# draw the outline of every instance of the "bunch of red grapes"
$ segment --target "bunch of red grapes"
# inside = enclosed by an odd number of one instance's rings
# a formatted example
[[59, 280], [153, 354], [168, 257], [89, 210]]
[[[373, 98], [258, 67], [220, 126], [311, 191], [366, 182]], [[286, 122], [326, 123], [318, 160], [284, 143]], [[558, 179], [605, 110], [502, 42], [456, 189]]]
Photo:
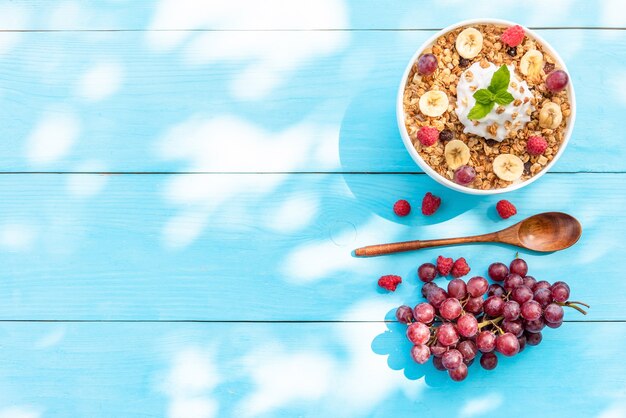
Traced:
[[423, 281], [422, 294], [428, 302], [420, 303], [412, 309], [405, 305], [399, 307], [396, 312], [397, 320], [408, 325], [406, 333], [408, 339], [414, 344], [411, 350], [411, 356], [418, 364], [425, 364], [432, 356], [434, 365], [438, 370], [447, 371], [453, 381], [462, 381], [467, 377], [468, 369], [480, 352], [480, 365], [487, 370], [493, 370], [499, 361], [496, 352], [506, 356], [513, 356], [524, 350], [526, 345], [538, 345], [542, 339], [541, 331], [544, 327], [557, 328], [562, 325], [564, 313], [563, 307], [570, 307], [587, 314], [580, 306], [590, 307], [583, 302], [569, 301], [570, 289], [566, 282], [558, 281], [552, 284], [527, 275], [529, 265], [522, 259], [516, 258], [508, 266], [499, 262], [491, 264], [488, 271], [489, 277], [497, 283], [489, 284], [485, 278], [479, 276], [473, 277], [466, 282], [457, 277], [448, 282], [447, 290], [432, 282], [437, 275], [436, 265], [429, 263], [422, 264], [418, 271], [419, 278]]

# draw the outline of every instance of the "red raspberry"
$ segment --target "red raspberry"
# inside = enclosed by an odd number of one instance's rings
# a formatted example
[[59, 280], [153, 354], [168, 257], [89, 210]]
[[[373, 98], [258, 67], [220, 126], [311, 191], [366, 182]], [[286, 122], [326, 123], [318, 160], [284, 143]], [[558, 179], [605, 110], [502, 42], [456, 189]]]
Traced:
[[433, 214], [437, 211], [441, 204], [441, 198], [438, 197], [429, 192], [425, 194], [422, 203], [422, 214], [429, 216]]
[[387, 290], [392, 292], [396, 290], [397, 287], [402, 281], [401, 277], [396, 275], [386, 275], [381, 277], [378, 281], [378, 285], [383, 288]]
[[465, 259], [461, 257], [454, 262], [451, 272], [451, 274], [454, 278], [458, 278], [468, 274], [471, 270]]
[[528, 153], [535, 156], [543, 154], [547, 148], [548, 145], [546, 140], [541, 136], [532, 136], [528, 138], [527, 145], [527, 149]]
[[427, 147], [434, 145], [438, 141], [439, 137], [439, 131], [433, 127], [425, 126], [421, 127], [417, 134], [417, 137], [421, 144]]
[[447, 276], [450, 272], [453, 266], [453, 259], [451, 258], [446, 258], [440, 255], [437, 259], [437, 269], [440, 275], [443, 276]]
[[521, 26], [515, 25], [505, 30], [501, 36], [501, 40], [508, 45], [512, 47], [518, 46], [523, 40], [525, 35], [524, 30]]
[[514, 205], [510, 202], [506, 200], [500, 200], [496, 205], [496, 209], [498, 213], [501, 218], [506, 219], [516, 214], [518, 212], [517, 211]]
[[399, 200], [393, 205], [393, 210], [396, 215], [401, 217], [406, 216], [410, 213], [411, 209], [411, 207], [408, 201], [404, 200]]

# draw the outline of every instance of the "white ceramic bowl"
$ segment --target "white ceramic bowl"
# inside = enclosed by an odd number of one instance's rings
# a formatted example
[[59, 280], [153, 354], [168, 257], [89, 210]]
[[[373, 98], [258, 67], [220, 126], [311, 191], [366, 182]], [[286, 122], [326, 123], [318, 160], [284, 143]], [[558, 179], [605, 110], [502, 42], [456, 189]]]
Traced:
[[499, 189], [479, 190], [460, 185], [444, 177], [438, 173], [425, 162], [414, 147], [405, 126], [405, 118], [403, 102], [404, 91], [409, 74], [414, 64], [424, 50], [432, 45], [438, 37], [459, 27], [483, 24], [491, 24], [511, 26], [517, 23], [504, 20], [494, 19], [474, 19], [462, 21], [447, 27], [435, 34], [420, 46], [410, 60], [402, 77], [398, 93], [396, 112], [400, 133], [406, 148], [413, 159], [425, 173], [438, 182], [450, 188], [463, 193], [478, 195], [490, 195], [514, 191], [530, 184], [538, 179], [548, 171], [557, 161], [563, 153], [568, 143], [572, 133], [576, 114], [576, 105], [573, 85], [570, 74], [564, 62], [551, 45], [533, 31], [524, 27], [527, 36], [536, 39], [555, 59], [560, 67], [570, 75], [567, 91], [569, 98], [571, 113], [568, 119], [563, 141], [557, 153], [544, 169], [526, 181], [512, 184], [507, 187]]

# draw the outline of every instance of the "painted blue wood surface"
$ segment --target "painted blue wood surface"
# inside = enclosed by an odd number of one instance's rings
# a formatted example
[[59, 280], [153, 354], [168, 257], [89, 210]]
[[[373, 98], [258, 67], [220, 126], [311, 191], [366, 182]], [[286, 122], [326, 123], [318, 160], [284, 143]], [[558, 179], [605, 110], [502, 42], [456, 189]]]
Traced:
[[460, 20], [488, 17], [522, 21], [529, 27], [583, 27], [601, 28], [626, 26], [621, 2], [608, 0], [596, 1], [575, 0], [546, 2], [542, 0], [485, 0], [469, 5], [461, 0], [433, 1], [423, 0], [381, 2], [376, 0], [322, 0], [315, 2], [294, 2], [278, 0], [268, 0], [261, 6], [251, 0], [215, 0], [199, 2], [194, 0], [140, 0], [130, 1], [108, 0], [91, 0], [88, 5], [78, 2], [52, 2], [45, 0], [17, 0], [4, 5], [2, 15], [7, 17], [4, 27], [15, 29], [46, 30], [289, 30], [346, 29], [350, 30], [377, 29], [411, 29], [440, 28]]
[[[626, 147], [623, 134], [626, 14], [621, 1], [419, 1], [329, 0], [309, 2], [228, 0], [74, 1], [21, 0], [0, 2], [0, 217], [0, 418], [95, 417], [162, 417], [175, 418], [270, 417], [513, 416], [626, 417], [626, 367], [620, 360], [625, 338], [626, 286], [620, 261], [624, 259]], [[526, 189], [507, 195], [520, 209], [516, 218], [500, 221], [492, 210], [498, 198], [473, 198], [443, 189], [419, 171], [402, 146], [395, 123], [394, 104], [397, 82], [411, 53], [436, 29], [461, 19], [489, 16], [510, 19], [535, 28], [563, 54], [576, 87], [579, 115], [571, 145], [553, 172]], [[593, 305], [587, 317], [568, 311], [563, 328], [545, 331], [545, 341], [487, 373], [474, 364], [467, 380], [457, 385], [429, 366], [420, 367], [411, 362], [401, 325], [387, 322], [398, 304], [420, 302], [414, 269], [441, 254], [467, 257], [474, 274], [483, 274], [490, 261], [511, 259], [516, 251], [504, 246], [465, 246], [365, 260], [350, 257], [353, 247], [376, 242], [480, 233], [504, 227], [532, 213], [557, 209], [578, 216], [585, 234], [575, 247], [552, 255], [523, 254], [536, 277], [570, 282], [575, 297]], [[419, 215], [419, 200], [427, 190], [443, 197], [444, 205], [433, 218]], [[406, 279], [395, 294], [378, 291], [376, 277], [392, 272]], [[391, 214], [391, 204], [402, 196], [414, 205], [413, 216], [400, 220]]]
[[[351, 256], [353, 248], [374, 243], [476, 234], [501, 229], [529, 215], [545, 211], [566, 211], [579, 218], [585, 229], [579, 245], [551, 255], [521, 253], [529, 260], [533, 274], [551, 281], [563, 279], [571, 283], [574, 296], [594, 306], [587, 319], [570, 312], [567, 319], [626, 320], [621, 308], [626, 290], [621, 264], [604, 260], [619, 260], [623, 253], [622, 236], [626, 226], [626, 213], [613, 209], [626, 206], [626, 195], [618, 192], [623, 186], [626, 174], [549, 174], [532, 186], [506, 196], [518, 206], [519, 215], [506, 221], [500, 220], [493, 209], [500, 197], [473, 197], [448, 191], [424, 175], [313, 174], [147, 175], [67, 175], [49, 174], [0, 176], [0, 190], [11, 198], [0, 202], [4, 224], [0, 223], [0, 265], [5, 268], [0, 293], [4, 295], [0, 310], [0, 319], [125, 319], [272, 320], [383, 320], [387, 311], [402, 303], [417, 304], [416, 268], [422, 263], [434, 261], [440, 253], [455, 257], [465, 256], [476, 274], [483, 274], [491, 261], [511, 261], [517, 250], [507, 246], [483, 245], [432, 249], [380, 258], [358, 259]], [[376, 281], [382, 274], [399, 274], [407, 281], [392, 295], [378, 293]], [[434, 217], [422, 217], [418, 207], [426, 190], [442, 197], [443, 205]], [[380, 300], [385, 309], [347, 316], [350, 305], [365, 300]], [[390, 209], [397, 198], [406, 198], [416, 207], [410, 218], [398, 219]], [[598, 285], [601, 277], [611, 281], [612, 291]]]
[[[0, 115], [0, 124], [3, 128], [0, 144], [0, 171], [79, 171], [310, 172], [420, 172], [400, 140], [394, 111], [398, 82], [411, 55], [434, 32], [386, 31], [303, 31], [289, 33], [279, 32], [192, 32], [190, 40], [180, 41], [180, 32], [47, 32], [23, 33], [0, 58], [0, 107], [12, 110]], [[621, 147], [624, 128], [620, 117], [626, 110], [626, 93], [621, 85], [626, 44], [625, 31], [543, 30], [539, 31], [561, 52], [569, 67], [580, 100], [576, 127], [569, 149], [553, 170], [571, 172], [626, 171], [626, 162], [616, 150]], [[157, 33], [159, 45], [176, 45], [163, 50], [150, 47], [150, 34]], [[0, 33], [0, 45], [16, 34]]]
[[[617, 361], [626, 342], [626, 323], [569, 323], [548, 332], [540, 346], [528, 348], [516, 357], [503, 359], [496, 370], [487, 373], [474, 363], [465, 382], [454, 383], [443, 373], [435, 370], [431, 363], [420, 367], [408, 357], [409, 344], [400, 324], [369, 323], [301, 324], [274, 323], [270, 324], [216, 323], [193, 324], [149, 323], [47, 324], [1, 324], [3, 360], [0, 366], [0, 416], [19, 417], [188, 417], [363, 417], [432, 416], [436, 417], [527, 416], [529, 409], [537, 412], [537, 416], [622, 417], [623, 366]], [[356, 309], [368, 309], [367, 303]]]

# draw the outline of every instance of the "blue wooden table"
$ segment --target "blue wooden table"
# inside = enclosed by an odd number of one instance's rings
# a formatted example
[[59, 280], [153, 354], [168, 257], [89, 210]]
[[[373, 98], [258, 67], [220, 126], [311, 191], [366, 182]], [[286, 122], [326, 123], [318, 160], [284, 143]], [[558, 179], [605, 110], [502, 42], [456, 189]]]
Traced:
[[[278, 1], [79, 1], [0, 1], [0, 192], [0, 354], [0, 418], [89, 417], [166, 417], [173, 418], [268, 417], [517, 416], [626, 417], [626, 282], [624, 274], [626, 222], [626, 151], [624, 115], [626, 108], [626, 11], [620, 1], [378, 1], [374, 0]], [[579, 115], [569, 147], [551, 172], [527, 188], [506, 196], [518, 206], [519, 215], [504, 222], [492, 209], [499, 197], [471, 197], [445, 189], [420, 172], [403, 147], [395, 122], [395, 93], [403, 69], [415, 49], [438, 29], [464, 18], [501, 17], [534, 28], [564, 56], [576, 88]], [[550, 255], [521, 253], [537, 278], [570, 282], [573, 296], [593, 306], [586, 318], [572, 310], [561, 328], [544, 332], [544, 342], [502, 362], [493, 373], [474, 365], [467, 380], [456, 384], [432, 367], [413, 364], [401, 325], [390, 321], [396, 306], [420, 301], [415, 267], [441, 254], [466, 258], [476, 274], [485, 274], [489, 262], [514, 258], [513, 248], [493, 245], [457, 247], [365, 260], [351, 257], [352, 248], [370, 243], [480, 233], [508, 226], [528, 215], [549, 210], [569, 212], [581, 220], [585, 232], [576, 247]], [[397, 198], [408, 198], [416, 207], [426, 190], [441, 196], [445, 204], [434, 217], [395, 218], [390, 208]], [[406, 280], [393, 295], [380, 291], [375, 284], [381, 274], [399, 274]]]

